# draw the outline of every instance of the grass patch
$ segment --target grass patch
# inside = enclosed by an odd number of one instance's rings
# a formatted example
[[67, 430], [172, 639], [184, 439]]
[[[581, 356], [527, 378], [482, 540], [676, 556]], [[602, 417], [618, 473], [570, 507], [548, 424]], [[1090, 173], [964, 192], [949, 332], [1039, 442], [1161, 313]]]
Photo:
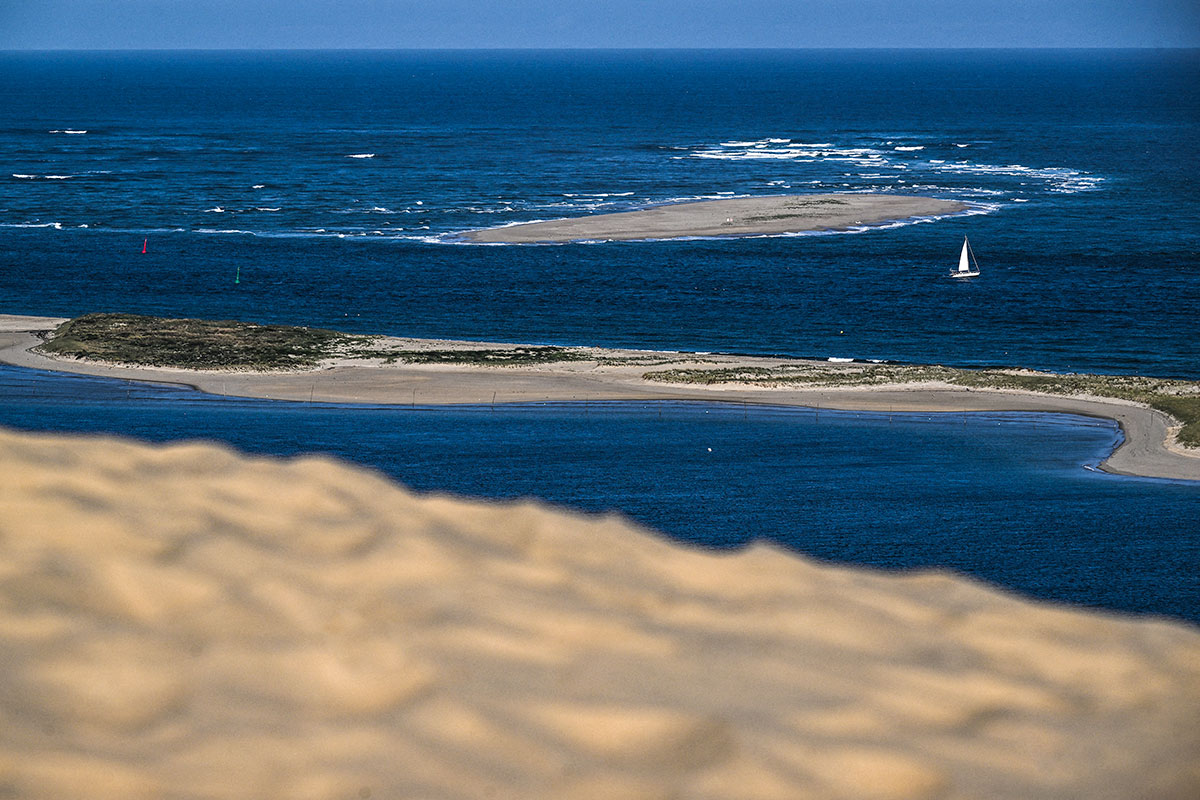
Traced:
[[1149, 402], [1151, 406], [1174, 417], [1182, 423], [1182, 427], [1177, 436], [1177, 441], [1187, 447], [1200, 448], [1200, 395], [1154, 395]]
[[751, 367], [708, 369], [673, 369], [645, 373], [644, 378], [660, 382], [708, 385], [736, 383], [767, 387], [844, 387], [919, 383], [936, 381], [967, 388], [1020, 390], [1043, 394], [1073, 396], [1083, 395], [1126, 400], [1144, 404], [1171, 415], [1182, 424], [1177, 440], [1185, 446], [1200, 447], [1200, 382], [1118, 375], [1040, 373], [1026, 370], [979, 369], [972, 370], [920, 365], [805, 364], [770, 367]]
[[817, 364], [798, 364], [775, 367], [743, 367], [708, 369], [674, 369], [645, 373], [644, 379], [670, 383], [683, 383], [709, 385], [728, 383], [739, 383], [768, 387], [860, 386], [950, 380], [958, 370], [937, 366], [884, 365], [862, 365], [828, 366]]
[[38, 349], [48, 354], [139, 366], [168, 367], [200, 370], [233, 369], [261, 371], [304, 369], [316, 366], [319, 362], [367, 339], [329, 330], [279, 325], [261, 325], [243, 322], [160, 318], [120, 313], [95, 313], [72, 319], [53, 331]]
[[382, 351], [375, 354], [384, 358], [386, 363], [401, 362], [415, 364], [453, 364], [483, 366], [523, 366], [562, 362], [594, 360], [594, 356], [580, 350], [554, 346], [517, 346], [510, 348]]

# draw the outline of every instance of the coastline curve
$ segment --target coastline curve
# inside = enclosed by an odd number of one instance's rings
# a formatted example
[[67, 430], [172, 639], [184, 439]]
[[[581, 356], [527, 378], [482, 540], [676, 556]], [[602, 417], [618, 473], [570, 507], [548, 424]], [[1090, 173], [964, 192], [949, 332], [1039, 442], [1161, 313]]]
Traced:
[[[525, 367], [337, 361], [316, 370], [289, 372], [208, 371], [128, 366], [54, 358], [31, 350], [41, 341], [35, 332], [55, 327], [62, 319], [0, 315], [0, 362], [45, 370], [189, 386], [203, 392], [261, 399], [399, 405], [493, 404], [518, 402], [690, 400], [780, 405], [847, 411], [953, 413], [1021, 411], [1073, 414], [1114, 420], [1119, 426], [1123, 440], [1099, 466], [1105, 472], [1120, 475], [1200, 482], [1200, 452], [1193, 454], [1174, 444], [1175, 421], [1162, 412], [1137, 403], [1110, 398], [1055, 395], [1010, 389], [968, 388], [941, 383], [897, 384], [860, 387], [767, 388], [742, 384], [706, 385], [661, 383], [644, 379], [644, 365], [600, 366], [598, 362], [564, 362]], [[777, 359], [647, 351], [585, 350], [599, 357], [608, 354], [669, 364], [721, 359], [724, 364], [779, 363]], [[505, 347], [490, 343], [390, 338], [409, 347]]]

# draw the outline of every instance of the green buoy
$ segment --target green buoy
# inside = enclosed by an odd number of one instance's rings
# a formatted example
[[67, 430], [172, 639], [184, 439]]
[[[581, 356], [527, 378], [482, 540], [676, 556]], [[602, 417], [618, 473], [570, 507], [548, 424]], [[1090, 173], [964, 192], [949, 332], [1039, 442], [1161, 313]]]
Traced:
[[236, 272], [235, 277], [235, 284], [239, 284], [240, 282], [240, 265], [239, 265]]

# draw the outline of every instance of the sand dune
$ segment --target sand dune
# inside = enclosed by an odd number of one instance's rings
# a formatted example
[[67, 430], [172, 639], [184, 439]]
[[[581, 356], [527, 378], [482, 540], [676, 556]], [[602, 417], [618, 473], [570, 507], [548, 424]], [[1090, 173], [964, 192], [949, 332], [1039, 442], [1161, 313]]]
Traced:
[[1200, 631], [1181, 624], [1087, 613], [1029, 603], [959, 578], [931, 573], [892, 575], [822, 566], [760, 546], [736, 554], [710, 555], [673, 546], [616, 518], [583, 518], [529, 504], [497, 505], [412, 494], [367, 471], [317, 458], [283, 461], [251, 459], [202, 443], [155, 447], [110, 439], [0, 434], [0, 798], [513, 798], [738, 798], [1189, 798], [1200, 796]]
[[822, 230], [843, 230], [916, 217], [940, 216], [963, 212], [968, 206], [957, 201], [905, 195], [846, 193], [754, 197], [668, 204], [635, 211], [591, 215], [469, 231], [462, 235], [465, 240], [482, 243], [526, 243], [595, 240], [630, 240], [767, 235]]

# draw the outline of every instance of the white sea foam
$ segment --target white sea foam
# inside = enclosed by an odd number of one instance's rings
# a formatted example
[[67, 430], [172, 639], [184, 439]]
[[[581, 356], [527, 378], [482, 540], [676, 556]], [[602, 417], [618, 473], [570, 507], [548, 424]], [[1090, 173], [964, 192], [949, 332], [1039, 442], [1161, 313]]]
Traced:
[[[948, 175], [982, 175], [1006, 178], [1016, 177], [1042, 183], [1046, 191], [1057, 193], [1071, 193], [1096, 189], [1104, 179], [1091, 173], [1064, 167], [1035, 168], [1022, 165], [1003, 165], [976, 163], [964, 158], [950, 164], [944, 159], [917, 160], [912, 156], [928, 147], [924, 144], [897, 144], [892, 140], [884, 140], [879, 146], [865, 141], [851, 144], [812, 143], [773, 139], [761, 139], [752, 141], [729, 141], [693, 148], [683, 155], [671, 156], [675, 159], [696, 158], [735, 161], [777, 160], [805, 164], [835, 164], [849, 169], [841, 173], [847, 181], [840, 183], [842, 189], [855, 189], [855, 181], [867, 181], [901, 186], [909, 192], [917, 185], [928, 191], [948, 192], [967, 197], [998, 196], [1006, 193], [1001, 186], [979, 187], [972, 189], [930, 183], [921, 173]], [[809, 185], [826, 185], [836, 189], [839, 184], [810, 180]], [[896, 178], [896, 172], [907, 173], [914, 177]], [[953, 143], [958, 148], [971, 147], [971, 143]]]
[[[723, 160], [778, 160], [799, 161], [840, 160], [852, 163], [863, 163], [882, 167], [888, 163], [880, 150], [868, 147], [838, 147], [828, 143], [807, 143], [781, 139], [765, 139], [754, 142], [723, 143], [718, 146], [694, 150], [686, 155], [672, 157], [676, 159], [689, 158], [699, 158]], [[786, 147], [770, 147], [774, 145], [786, 143]]]
[[1070, 193], [1095, 190], [1104, 179], [1084, 171], [1060, 167], [1036, 168], [1018, 164], [1002, 165], [981, 164], [966, 162], [958, 162], [950, 164], [937, 165], [937, 171], [948, 173], [1030, 178], [1044, 182], [1049, 192]]
[[52, 175], [48, 174], [43, 177], [47, 180], [66, 180], [72, 178], [76, 176], [70, 175]]
[[17, 228], [52, 228], [58, 230], [62, 230], [62, 222], [49, 222], [47, 223], [8, 223], [0, 224], [0, 227]]
[[61, 129], [57, 130], [51, 130], [47, 132], [54, 134], [81, 135], [87, 133], [87, 130], [65, 129]]
[[254, 207], [254, 211], [265, 212], [277, 212], [282, 209], [279, 207]]
[[224, 213], [225, 209], [219, 205], [215, 207], [203, 210], [203, 213]]
[[347, 156], [348, 158], [361, 159], [365, 159], [374, 158], [376, 154], [374, 153], [362, 153], [360, 154], [351, 154]]
[[12, 176], [13, 178], [22, 179], [35, 179], [39, 176], [31, 174], [23, 174], [13, 173]]
[[833, 363], [851, 363], [855, 360], [853, 358], [839, 357], [828, 357], [826, 361]]
[[265, 185], [261, 184], [257, 184], [252, 186], [253, 189], [260, 189], [265, 188]]
[[[517, 210], [513, 206], [493, 207], [469, 206], [456, 209], [451, 209], [455, 211], [465, 211], [473, 213], [484, 214], [513, 213]], [[529, 208], [547, 209], [556, 207], [577, 208], [580, 204], [552, 203], [538, 206], [529, 206]], [[583, 204], [584, 207], [591, 207], [598, 204]]]

